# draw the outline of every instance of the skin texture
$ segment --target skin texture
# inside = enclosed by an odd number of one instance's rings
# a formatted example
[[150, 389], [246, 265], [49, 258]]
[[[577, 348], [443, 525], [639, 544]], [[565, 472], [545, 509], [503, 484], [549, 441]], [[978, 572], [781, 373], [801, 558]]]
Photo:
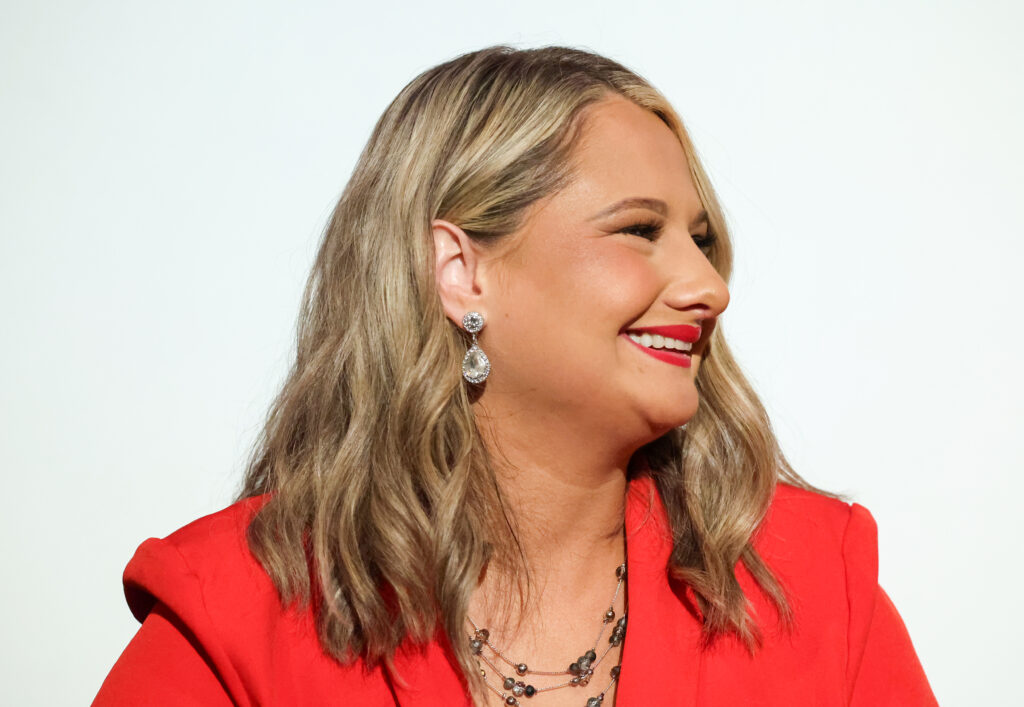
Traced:
[[[614, 568], [625, 560], [622, 527], [627, 465], [636, 449], [691, 419], [699, 403], [695, 380], [708, 338], [729, 300], [727, 286], [694, 240], [707, 232], [707, 223], [694, 224], [702, 209], [681, 144], [657, 116], [616, 95], [590, 108], [577, 154], [579, 168], [570, 186], [531, 207], [523, 226], [501, 248], [489, 251], [473, 243], [458, 226], [439, 219], [433, 222], [438, 290], [448, 316], [461, 326], [462, 315], [475, 309], [486, 318], [478, 339], [493, 367], [473, 408], [486, 442], [499, 461], [499, 482], [520, 524], [520, 538], [530, 568], [535, 597], [523, 615], [504, 612], [511, 580], [496, 566], [486, 570], [470, 604], [470, 617], [491, 631], [492, 642], [514, 659], [528, 659], [539, 669], [562, 669], [590, 646], [615, 587]], [[691, 323], [703, 327], [688, 369], [654, 359], [619, 335], [628, 328]], [[566, 688], [538, 696], [545, 707], [578, 706], [605, 686], [609, 667], [617, 663], [618, 649], [601, 662], [589, 688]], [[668, 204], [665, 215], [637, 206], [594, 220], [594, 215], [621, 200], [634, 197], [659, 199]], [[662, 223], [661, 233], [646, 237], [624, 232], [640, 220]], [[552, 679], [536, 678], [537, 686], [554, 684]], [[622, 596], [614, 607], [621, 616]]]

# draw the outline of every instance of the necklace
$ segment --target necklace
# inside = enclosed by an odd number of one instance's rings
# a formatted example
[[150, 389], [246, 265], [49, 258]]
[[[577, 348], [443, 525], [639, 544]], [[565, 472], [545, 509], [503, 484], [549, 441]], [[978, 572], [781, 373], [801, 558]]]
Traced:
[[[519, 707], [521, 697], [531, 698], [540, 693], [571, 686], [584, 687], [588, 685], [594, 673], [594, 669], [608, 654], [613, 648], [621, 645], [625, 634], [628, 610], [624, 608], [623, 615], [617, 621], [608, 640], [608, 645], [598, 658], [597, 648], [607, 626], [616, 620], [614, 605], [626, 578], [626, 564], [621, 564], [616, 569], [617, 584], [611, 601], [601, 620], [601, 627], [592, 647], [582, 655], [566, 669], [552, 671], [531, 669], [525, 662], [512, 660], [495, 647], [490, 641], [489, 631], [477, 625], [472, 619], [467, 617], [473, 628], [473, 634], [468, 637], [471, 652], [478, 658], [478, 665], [487, 687], [511, 707]], [[482, 650], [486, 647], [493, 653], [495, 658], [505, 663], [520, 677], [531, 674], [541, 676], [561, 676], [569, 679], [557, 684], [538, 688], [503, 672]], [[599, 707], [604, 700], [605, 696], [619, 678], [621, 668], [621, 664], [611, 667], [611, 680], [598, 695], [587, 699], [585, 707]], [[487, 665], [501, 680], [501, 688], [491, 685], [481, 661]]]

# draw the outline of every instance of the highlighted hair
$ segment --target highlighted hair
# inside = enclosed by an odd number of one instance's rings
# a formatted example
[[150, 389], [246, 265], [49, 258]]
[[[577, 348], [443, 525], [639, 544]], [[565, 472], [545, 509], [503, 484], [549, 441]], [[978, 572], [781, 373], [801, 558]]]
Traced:
[[[717, 239], [707, 256], [726, 281], [733, 265], [730, 240], [718, 201], [679, 117], [664, 97], [636, 73], [600, 55], [560, 46], [523, 50], [497, 46], [463, 55], [423, 72], [401, 91], [381, 116], [328, 223], [304, 295], [298, 329], [296, 359], [254, 449], [239, 498], [272, 494], [249, 527], [248, 542], [287, 603], [314, 604], [321, 643], [337, 659], [389, 663], [402, 640], [428, 641], [445, 630], [473, 690], [483, 690], [464, 636], [468, 603], [484, 565], [493, 559], [511, 568], [522, 559], [514, 536], [515, 520], [496, 483], [493, 466], [476, 427], [468, 390], [459, 371], [468, 338], [444, 313], [436, 287], [431, 221], [437, 217], [456, 223], [481, 245], [497, 245], [518, 228], [529, 206], [567, 184], [573, 173], [572, 155], [589, 107], [616, 93], [655, 114], [676, 134], [687, 156], [693, 180]], [[700, 604], [706, 642], [731, 632], [754, 652], [762, 639], [733, 570], [741, 560], [790, 628], [794, 620], [784, 590], [751, 544], [779, 480], [825, 494], [800, 478], [784, 458], [762, 405], [738, 367], [718, 325], [696, 379], [701, 403], [692, 421], [639, 450], [647, 461], [673, 525], [674, 545], [669, 571], [692, 586]]]

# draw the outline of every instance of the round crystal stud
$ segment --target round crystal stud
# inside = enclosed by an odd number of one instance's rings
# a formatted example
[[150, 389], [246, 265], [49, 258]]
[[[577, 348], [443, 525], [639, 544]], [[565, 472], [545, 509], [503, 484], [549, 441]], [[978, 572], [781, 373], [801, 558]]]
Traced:
[[471, 311], [464, 315], [463, 320], [463, 325], [467, 332], [471, 333], [476, 333], [480, 331], [484, 324], [484, 318], [479, 312]]

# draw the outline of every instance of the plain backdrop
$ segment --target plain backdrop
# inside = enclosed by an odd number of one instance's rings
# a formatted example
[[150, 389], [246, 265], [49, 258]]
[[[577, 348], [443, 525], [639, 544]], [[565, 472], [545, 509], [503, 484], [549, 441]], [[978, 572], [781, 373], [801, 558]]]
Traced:
[[299, 297], [323, 226], [380, 112], [414, 75], [457, 54], [500, 42], [522, 47], [564, 43], [605, 53], [647, 76], [678, 107], [718, 190], [736, 241], [731, 305], [720, 323], [769, 411], [789, 460], [808, 481], [850, 495], [874, 514], [879, 526], [880, 578], [902, 615], [942, 705], [1021, 705], [1018, 659], [1022, 442], [1021, 305], [1024, 73], [1021, 4], [1008, 2], [535, 2], [508, 4], [438, 1], [421, 5], [271, 2], [2, 2], [0, 14], [0, 519], [2, 538], [0, 702], [16, 705], [86, 705], [137, 627], [123, 599], [119, 576], [138, 544], [227, 505], [237, 489], [246, 453], [290, 362]]

